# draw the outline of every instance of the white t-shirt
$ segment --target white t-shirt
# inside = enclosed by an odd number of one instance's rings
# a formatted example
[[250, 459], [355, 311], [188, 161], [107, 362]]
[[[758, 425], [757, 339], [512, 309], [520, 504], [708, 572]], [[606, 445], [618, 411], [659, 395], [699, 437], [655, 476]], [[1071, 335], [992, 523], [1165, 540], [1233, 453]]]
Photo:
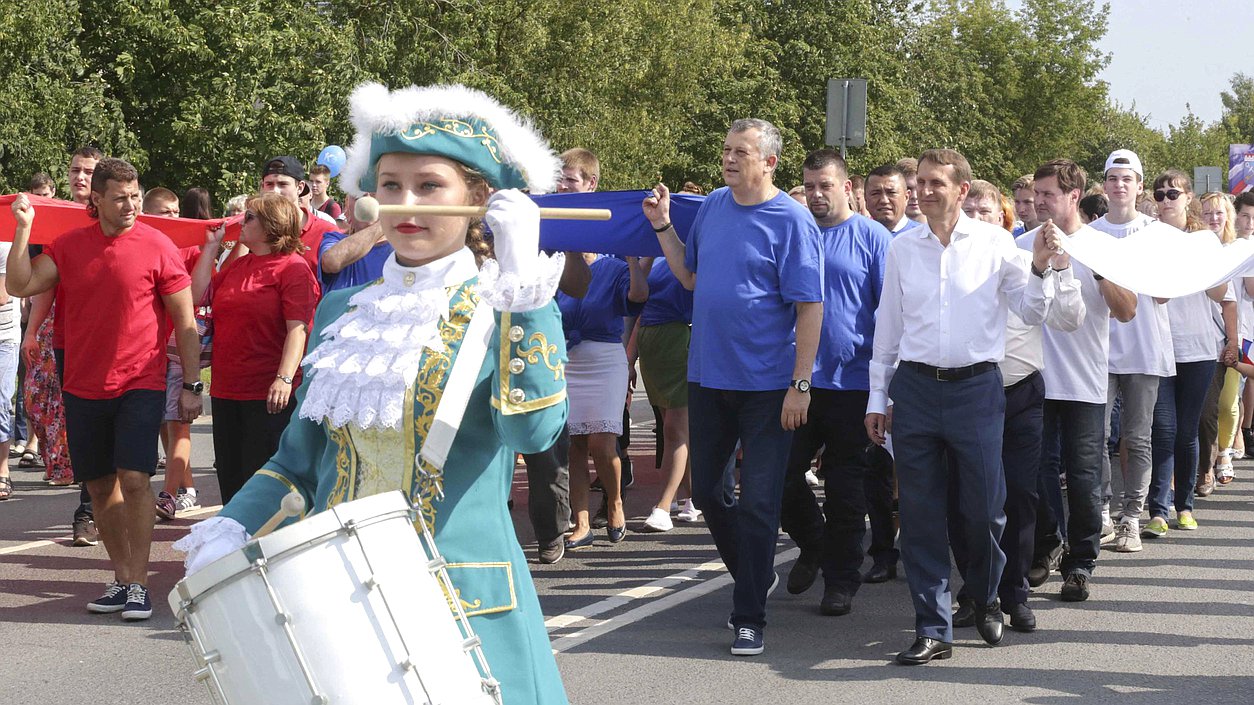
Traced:
[[[7, 302], [0, 307], [0, 341], [11, 341], [19, 344], [21, 337], [20, 312], [20, 301], [18, 297], [9, 296]], [[7, 258], [13, 244], [9, 242], [0, 242], [0, 275], [6, 274]]]
[[[1169, 312], [1166, 304], [1159, 304], [1153, 297], [1138, 294], [1136, 316], [1126, 324], [1113, 318], [1109, 319], [1109, 343], [1110, 347], [1109, 370], [1110, 374], [1144, 374], [1162, 377], [1175, 376], [1175, 360]], [[1092, 228], [1116, 238], [1121, 238], [1148, 227], [1170, 227], [1152, 218], [1140, 213], [1129, 223], [1113, 224], [1104, 216], [1089, 224]]]
[[[1075, 331], [1065, 332], [1048, 327], [1044, 329], [1044, 375], [1047, 400], [1076, 401], [1104, 405], [1107, 401], [1109, 345], [1109, 309], [1089, 268], [1073, 259], [1071, 267], [1074, 279], [1079, 282], [1085, 311], [1084, 320]], [[1016, 241], [1021, 249], [1031, 250], [1039, 227], [1019, 236]], [[1077, 234], [1090, 226], [1083, 224]]]
[[[1170, 316], [1173, 344], [1177, 364], [1218, 359], [1221, 352], [1224, 334], [1220, 304], [1210, 299], [1206, 292], [1198, 292], [1187, 296], [1171, 299], [1167, 305]], [[1233, 288], [1230, 282], [1224, 300], [1235, 300]]]
[[1238, 323], [1238, 334], [1244, 340], [1254, 340], [1254, 297], [1248, 296], [1244, 282], [1245, 277], [1236, 277], [1232, 283], [1237, 305]]

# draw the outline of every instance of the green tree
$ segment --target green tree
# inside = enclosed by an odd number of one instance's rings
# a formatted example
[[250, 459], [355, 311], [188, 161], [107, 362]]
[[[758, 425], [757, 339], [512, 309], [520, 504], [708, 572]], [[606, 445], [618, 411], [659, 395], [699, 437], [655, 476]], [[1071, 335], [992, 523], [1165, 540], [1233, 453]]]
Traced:
[[106, 152], [127, 157], [141, 169], [147, 164], [147, 155], [125, 122], [119, 102], [110, 94], [106, 77], [89, 67], [76, 45], [78, 4], [75, 0], [51, 0], [39, 3], [12, 4], [0, 17], [0, 83], [6, 87], [0, 94], [0, 188], [9, 193], [26, 188], [30, 176], [42, 170], [58, 180], [60, 193], [65, 193], [69, 150], [92, 143]]
[[1221, 92], [1223, 111], [1220, 121], [1227, 137], [1232, 143], [1247, 144], [1254, 143], [1254, 77], [1243, 73], [1236, 73], [1230, 81], [1231, 91]]
[[146, 186], [161, 185], [180, 191], [195, 186], [208, 188], [219, 204], [234, 194], [256, 190], [260, 168], [266, 157], [290, 153], [309, 164], [324, 145], [344, 141], [348, 135], [344, 89], [359, 78], [351, 35], [340, 31], [326, 15], [297, 0], [226, 0], [210, 3], [171, 3], [167, 0], [82, 0], [83, 18], [108, 17], [110, 21], [87, 23], [79, 42], [90, 66], [109, 79], [109, 95], [123, 107], [127, 123], [152, 156], [141, 176]]

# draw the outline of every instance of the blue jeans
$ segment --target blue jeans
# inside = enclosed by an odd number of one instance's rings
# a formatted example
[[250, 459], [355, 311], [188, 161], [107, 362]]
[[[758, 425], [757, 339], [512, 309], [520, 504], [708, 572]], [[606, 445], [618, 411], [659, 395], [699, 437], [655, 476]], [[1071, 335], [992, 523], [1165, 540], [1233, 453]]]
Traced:
[[[765, 626], [766, 596], [774, 576], [774, 561], [785, 475], [793, 434], [781, 426], [782, 404], [787, 390], [745, 391], [711, 389], [689, 382], [689, 418], [693, 504], [702, 511], [720, 556], [734, 580], [732, 623], [738, 626]], [[738, 440], [743, 451], [740, 472], [740, 498], [734, 494], [733, 474]]]
[[950, 510], [947, 498], [952, 476], [958, 487], [957, 508], [967, 549], [967, 565], [964, 576], [966, 592], [981, 606], [994, 603], [1006, 558], [999, 545], [1005, 525], [1006, 484], [1002, 466], [1005, 396], [1000, 372], [996, 369], [960, 381], [943, 381], [903, 363], [893, 377], [888, 392], [894, 404], [893, 431], [900, 504], [900, 550], [915, 611], [917, 636], [952, 642], [952, 614], [950, 546], [947, 528]]
[[[1102, 457], [1105, 452], [1105, 404], [1046, 399], [1044, 406], [1044, 426], [1047, 433], [1053, 428], [1057, 428], [1061, 439], [1061, 452], [1067, 480], [1066, 505], [1067, 512], [1066, 531], [1069, 549], [1061, 565], [1061, 572], [1065, 575], [1078, 572], [1091, 577], [1098, 556], [1102, 523]], [[1050, 456], [1047, 448], [1043, 455], [1042, 470]]]
[[1199, 458], [1198, 427], [1205, 399], [1214, 376], [1216, 361], [1206, 360], [1176, 364], [1176, 376], [1161, 378], [1152, 429], [1152, 454], [1153, 468], [1149, 491], [1149, 511], [1151, 518], [1167, 519], [1171, 498], [1173, 477], [1176, 487], [1174, 502], [1177, 511], [1193, 511], [1193, 489], [1196, 483]]

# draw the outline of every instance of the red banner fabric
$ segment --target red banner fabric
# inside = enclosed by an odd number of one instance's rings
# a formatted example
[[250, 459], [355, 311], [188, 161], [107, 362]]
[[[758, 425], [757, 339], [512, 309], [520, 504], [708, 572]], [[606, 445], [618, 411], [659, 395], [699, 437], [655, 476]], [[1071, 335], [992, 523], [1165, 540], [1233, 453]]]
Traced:
[[[67, 231], [94, 224], [95, 220], [88, 215], [85, 207], [77, 203], [26, 194], [35, 211], [30, 240], [30, 244], [42, 245], [51, 243]], [[220, 219], [205, 220], [181, 218], [171, 218], [141, 214], [137, 219], [166, 234], [178, 248], [205, 245], [206, 228], [214, 228], [221, 224], [226, 223], [226, 240], [234, 240], [238, 238], [242, 216]], [[11, 206], [17, 194], [0, 196], [0, 241], [12, 242], [15, 233], [16, 223]]]

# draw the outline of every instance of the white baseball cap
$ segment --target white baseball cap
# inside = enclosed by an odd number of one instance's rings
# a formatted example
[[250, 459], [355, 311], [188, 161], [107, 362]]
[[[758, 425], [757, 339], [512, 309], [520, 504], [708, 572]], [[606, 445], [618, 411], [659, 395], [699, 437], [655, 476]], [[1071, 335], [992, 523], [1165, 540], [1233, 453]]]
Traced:
[[1137, 154], [1131, 150], [1125, 149], [1120, 149], [1111, 152], [1106, 161], [1103, 173], [1107, 172], [1113, 168], [1129, 168], [1144, 179], [1142, 164]]

